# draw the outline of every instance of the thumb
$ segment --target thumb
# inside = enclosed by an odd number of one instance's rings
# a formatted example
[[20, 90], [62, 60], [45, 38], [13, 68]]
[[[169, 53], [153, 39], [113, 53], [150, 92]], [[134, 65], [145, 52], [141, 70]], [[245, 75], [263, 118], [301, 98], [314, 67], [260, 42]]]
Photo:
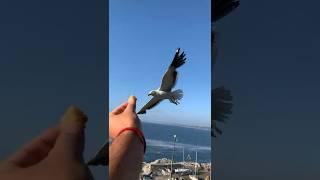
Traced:
[[60, 131], [60, 133], [56, 141], [55, 145], [50, 154], [51, 155], [55, 157], [57, 159], [61, 158], [64, 160], [74, 160], [83, 162], [84, 139], [84, 132], [85, 124], [87, 120], [87, 116], [79, 109], [77, 107], [71, 106], [67, 109], [67, 110], [63, 116], [61, 121], [59, 125]]
[[135, 112], [136, 110], [136, 104], [137, 98], [134, 96], [130, 96], [128, 99], [128, 104], [126, 109], [124, 110], [130, 112]]

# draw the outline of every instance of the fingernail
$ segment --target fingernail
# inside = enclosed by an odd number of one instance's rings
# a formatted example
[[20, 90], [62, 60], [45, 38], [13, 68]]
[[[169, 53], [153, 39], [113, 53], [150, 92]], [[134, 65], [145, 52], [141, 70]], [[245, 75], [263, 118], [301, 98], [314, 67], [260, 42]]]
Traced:
[[128, 101], [130, 103], [135, 103], [137, 99], [135, 96], [129, 96]]
[[61, 125], [63, 126], [67, 126], [72, 123], [76, 122], [82, 124], [84, 127], [88, 119], [86, 115], [78, 108], [74, 106], [70, 106], [64, 114], [61, 121]]

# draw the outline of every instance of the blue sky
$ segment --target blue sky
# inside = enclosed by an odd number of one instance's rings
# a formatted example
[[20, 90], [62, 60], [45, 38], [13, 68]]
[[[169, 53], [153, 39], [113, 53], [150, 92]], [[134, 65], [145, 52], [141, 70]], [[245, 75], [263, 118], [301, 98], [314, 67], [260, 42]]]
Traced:
[[141, 120], [156, 122], [185, 124], [190, 125], [210, 126], [210, 91], [211, 87], [210, 66], [210, 0], [197, 1], [167, 0], [149, 1], [145, 0], [137, 1], [124, 0], [120, 1], [114, 0], [110, 0], [109, 37], [109, 94], [110, 100], [109, 104], [111, 109], [123, 102], [130, 95], [135, 95], [138, 99], [137, 109], [141, 108], [149, 99], [147, 93], [151, 90], [159, 88], [162, 76], [171, 62], [177, 47], [180, 47], [186, 54], [187, 60], [186, 64], [179, 68], [179, 78], [176, 87], [184, 91], [184, 97], [178, 106], [165, 101], [160, 104], [150, 111], [145, 115], [140, 116]]

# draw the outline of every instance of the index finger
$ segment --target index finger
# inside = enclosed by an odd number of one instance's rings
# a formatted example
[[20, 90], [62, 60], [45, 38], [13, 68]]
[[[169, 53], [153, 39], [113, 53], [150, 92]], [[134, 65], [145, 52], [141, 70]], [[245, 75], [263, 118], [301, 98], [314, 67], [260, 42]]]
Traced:
[[59, 130], [58, 127], [54, 127], [47, 130], [38, 137], [36, 138], [30, 143], [24, 146], [21, 150], [17, 152], [8, 159], [8, 162], [14, 164], [15, 166], [22, 167], [27, 167], [37, 163], [46, 157], [51, 149], [52, 149], [57, 138], [59, 134]]
[[125, 102], [123, 103], [119, 106], [113, 110], [112, 109], [111, 114], [116, 115], [122, 113], [126, 108], [128, 104], [128, 102]]

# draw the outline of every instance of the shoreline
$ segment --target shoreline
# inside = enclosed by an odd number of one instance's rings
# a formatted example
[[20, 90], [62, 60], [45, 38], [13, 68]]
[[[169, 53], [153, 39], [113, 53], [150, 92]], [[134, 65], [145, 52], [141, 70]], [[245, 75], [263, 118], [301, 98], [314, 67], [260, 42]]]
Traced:
[[209, 180], [211, 175], [211, 162], [206, 163], [190, 161], [180, 162], [175, 162], [171, 163], [171, 160], [166, 158], [162, 158], [149, 162], [144, 162], [142, 163], [142, 167], [140, 175], [140, 179], [143, 180], [155, 179], [156, 180], [166, 180], [170, 179], [170, 175], [173, 179], [179, 179], [177, 180], [184, 179], [182, 180], [202, 179]]

